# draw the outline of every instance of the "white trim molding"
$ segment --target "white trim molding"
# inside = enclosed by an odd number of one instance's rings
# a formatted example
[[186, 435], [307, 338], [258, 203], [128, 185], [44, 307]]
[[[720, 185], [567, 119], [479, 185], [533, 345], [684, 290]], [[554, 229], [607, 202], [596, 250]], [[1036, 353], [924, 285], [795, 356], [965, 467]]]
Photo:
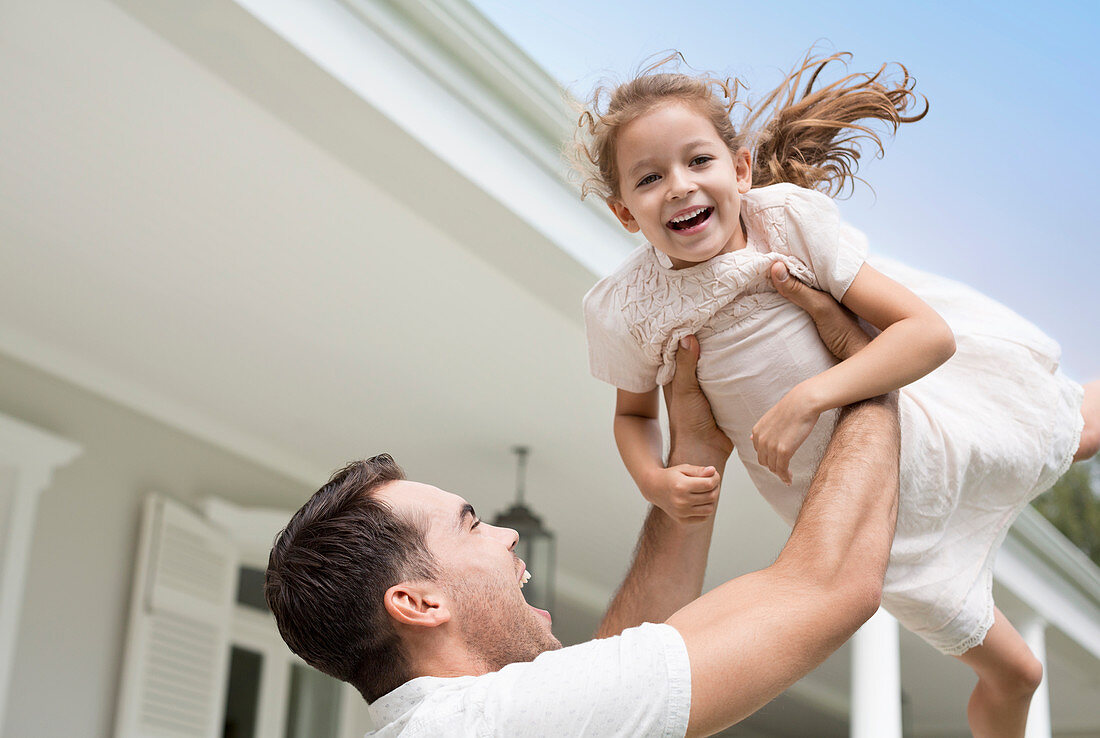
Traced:
[[545, 167], [548, 173], [560, 176], [563, 163], [556, 153], [561, 143], [571, 132], [573, 121], [568, 112], [567, 94], [558, 83], [465, 0], [340, 0], [445, 89], [473, 109]]
[[[587, 280], [610, 273], [635, 245], [601, 204], [593, 202], [577, 207], [578, 193], [568, 184], [559, 146], [569, 127], [565, 93], [558, 86], [559, 104], [550, 104], [552, 82], [542, 73], [534, 77], [524, 77], [538, 67], [514, 47], [509, 54], [506, 43], [480, 15], [459, 3], [412, 0], [398, 4], [375, 0], [316, 0], [307, 4], [290, 0], [205, 0], [235, 3], [363, 103], [383, 116], [466, 181], [526, 223], [576, 265], [587, 271]], [[523, 70], [487, 72], [493, 63], [518, 64]], [[491, 50], [478, 45], [493, 36], [497, 41]], [[318, 98], [318, 107], [333, 102]]]
[[0, 727], [4, 724], [7, 700], [14, 663], [17, 631], [23, 602], [27, 566], [34, 529], [38, 498], [49, 485], [55, 470], [69, 463], [81, 453], [81, 446], [6, 415], [0, 415], [0, 601], [4, 605], [0, 610]]
[[1069, 637], [1095, 658], [1100, 660], [1100, 571], [1088, 558], [1065, 539], [1058, 530], [1035, 510], [1028, 506], [1022, 513], [1010, 531], [996, 561], [995, 579], [1010, 590], [1047, 623]]

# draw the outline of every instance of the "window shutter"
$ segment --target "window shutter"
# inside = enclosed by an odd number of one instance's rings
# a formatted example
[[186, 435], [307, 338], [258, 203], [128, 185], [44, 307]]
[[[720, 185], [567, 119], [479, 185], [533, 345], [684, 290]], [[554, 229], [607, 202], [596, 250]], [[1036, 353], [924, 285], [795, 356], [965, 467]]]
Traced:
[[237, 573], [237, 555], [226, 534], [183, 505], [152, 494], [146, 498], [133, 586], [129, 628], [121, 680], [116, 738], [204, 738], [221, 734], [228, 661], [228, 643]]

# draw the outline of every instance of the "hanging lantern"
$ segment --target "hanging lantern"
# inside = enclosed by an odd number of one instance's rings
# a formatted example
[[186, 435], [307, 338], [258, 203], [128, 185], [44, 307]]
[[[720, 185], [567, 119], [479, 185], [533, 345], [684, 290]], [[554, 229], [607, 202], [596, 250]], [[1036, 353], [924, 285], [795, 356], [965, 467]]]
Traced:
[[516, 503], [496, 517], [492, 525], [511, 528], [518, 532], [519, 538], [515, 551], [516, 555], [524, 561], [532, 579], [524, 586], [523, 593], [527, 602], [535, 607], [547, 610], [552, 610], [554, 591], [554, 573], [556, 557], [554, 534], [544, 526], [541, 520], [524, 502], [526, 465], [529, 447], [517, 446], [512, 449], [517, 456]]

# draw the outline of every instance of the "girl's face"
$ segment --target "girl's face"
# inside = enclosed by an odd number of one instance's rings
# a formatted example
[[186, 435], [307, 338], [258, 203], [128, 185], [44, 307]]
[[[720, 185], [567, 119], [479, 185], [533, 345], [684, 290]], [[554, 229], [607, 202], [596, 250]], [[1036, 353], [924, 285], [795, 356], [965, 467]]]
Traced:
[[744, 247], [746, 243], [740, 220], [741, 196], [751, 188], [751, 167], [749, 151], [743, 149], [734, 156], [706, 117], [687, 104], [670, 102], [642, 115], [620, 128], [616, 145], [620, 195], [607, 203], [625, 228], [632, 233], [641, 231], [653, 246], [668, 256], [675, 268], [680, 269]]

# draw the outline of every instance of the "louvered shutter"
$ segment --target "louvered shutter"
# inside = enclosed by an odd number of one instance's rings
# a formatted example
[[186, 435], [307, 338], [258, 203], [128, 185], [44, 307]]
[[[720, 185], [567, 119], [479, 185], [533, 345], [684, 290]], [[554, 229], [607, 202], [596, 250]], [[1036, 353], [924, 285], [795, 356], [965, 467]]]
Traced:
[[116, 738], [207, 738], [221, 735], [228, 661], [228, 643], [237, 573], [237, 556], [227, 536], [187, 507], [154, 494], [146, 499], [133, 589], [130, 621], [121, 683]]

